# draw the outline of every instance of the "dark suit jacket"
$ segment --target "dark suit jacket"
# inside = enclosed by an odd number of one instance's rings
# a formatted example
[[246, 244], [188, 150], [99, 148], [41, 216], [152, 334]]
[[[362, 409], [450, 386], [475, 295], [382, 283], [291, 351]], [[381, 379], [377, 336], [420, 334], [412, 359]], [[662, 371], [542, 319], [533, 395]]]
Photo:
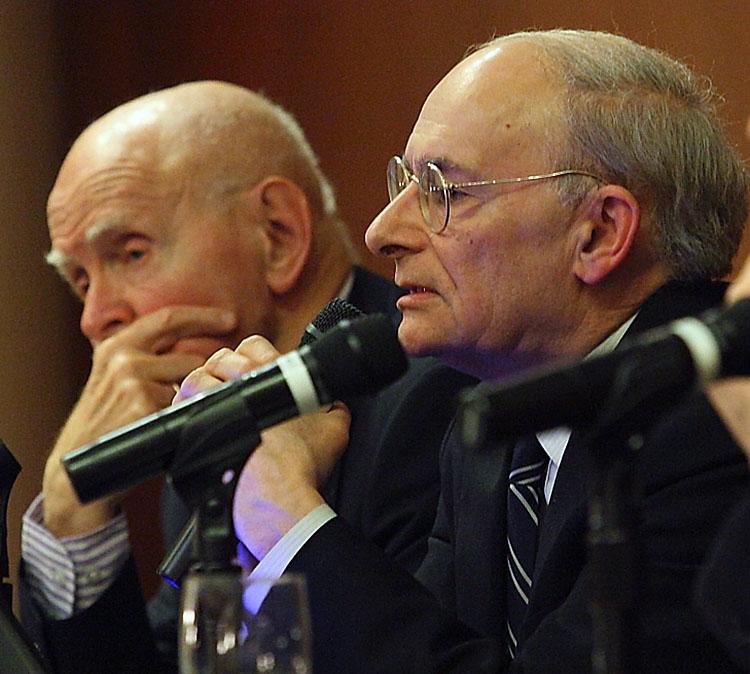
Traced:
[[[528, 617], [521, 633], [526, 640], [512, 664], [503, 645], [505, 572], [505, 498], [509, 460], [507, 444], [495, 443], [478, 452], [464, 452], [452, 431], [444, 444], [440, 507], [419, 577], [443, 606], [442, 611], [426, 590], [353, 535], [342, 521], [328, 522], [302, 549], [290, 567], [308, 575], [315, 637], [315, 672], [485, 672], [512, 671], [581, 673], [590, 670], [591, 626], [588, 610], [592, 568], [585, 549], [587, 456], [575, 434], [567, 447], [543, 521]], [[692, 394], [667, 414], [650, 432], [633, 465], [639, 493], [636, 534], [642, 565], [638, 578], [637, 672], [727, 672], [734, 668], [704, 627], [690, 604], [694, 577], [724, 515], [747, 484], [745, 460], [702, 394]], [[682, 315], [699, 312], [722, 299], [723, 286], [693, 287], [669, 284], [645, 303], [630, 329], [630, 335]]]
[[[426, 541], [434, 518], [439, 492], [438, 454], [441, 440], [454, 411], [457, 391], [476, 381], [442, 365], [433, 359], [411, 359], [409, 371], [403, 378], [374, 397], [364, 397], [351, 404], [352, 420], [348, 449], [323, 490], [326, 501], [361, 535], [372, 542], [390, 558], [412, 571], [416, 570], [426, 551]], [[99, 602], [83, 613], [67, 621], [43, 621], [43, 638], [60, 671], [83, 672], [158, 671], [152, 645], [144, 625], [143, 609], [132, 566], [128, 565], [121, 577]], [[148, 608], [149, 616], [166, 672], [174, 668], [179, 594], [164, 583], [158, 595]], [[348, 300], [366, 313], [382, 312], [391, 315], [396, 323], [400, 318], [394, 304], [400, 293], [398, 288], [375, 274], [356, 267], [354, 285]], [[166, 492], [164, 529], [167, 545], [174, 539], [189, 515], [173, 493]], [[133, 615], [123, 614], [123, 604]], [[122, 637], [132, 633], [133, 639]]]
[[722, 528], [700, 575], [696, 591], [696, 605], [714, 635], [725, 647], [737, 664], [750, 672], [750, 558], [750, 495], [742, 501]]

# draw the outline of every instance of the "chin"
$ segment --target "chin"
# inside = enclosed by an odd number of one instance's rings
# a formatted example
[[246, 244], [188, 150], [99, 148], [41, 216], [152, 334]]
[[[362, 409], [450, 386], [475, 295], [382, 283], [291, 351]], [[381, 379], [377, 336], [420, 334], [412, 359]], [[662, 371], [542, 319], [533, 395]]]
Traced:
[[398, 335], [399, 341], [404, 350], [411, 356], [418, 357], [432, 356], [437, 354], [440, 350], [439, 346], [429, 339], [427, 334], [423, 331], [407, 326], [402, 322], [399, 328]]

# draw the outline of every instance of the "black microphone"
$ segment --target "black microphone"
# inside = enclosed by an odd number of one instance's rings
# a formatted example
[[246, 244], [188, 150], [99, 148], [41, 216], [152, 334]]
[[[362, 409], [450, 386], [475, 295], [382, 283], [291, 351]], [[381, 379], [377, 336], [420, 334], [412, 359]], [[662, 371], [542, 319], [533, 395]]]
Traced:
[[595, 421], [614, 386], [627, 388], [628, 405], [639, 414], [657, 413], [684, 395], [693, 387], [720, 377], [750, 375], [750, 299], [739, 301], [727, 308], [711, 310], [698, 317], [687, 317], [646, 333], [609, 354], [566, 365], [555, 365], [496, 384], [482, 384], [463, 394], [459, 411], [463, 443], [471, 447], [482, 446], [486, 438], [514, 437], [524, 433], [552, 428], [562, 425], [574, 426]]
[[[193, 515], [185, 525], [171, 548], [164, 557], [157, 569], [157, 573], [166, 581], [175, 587], [179, 588], [183, 578], [190, 565], [197, 525]], [[306, 327], [300, 341], [300, 347], [310, 344], [320, 338], [332, 328], [344, 320], [350, 320], [363, 316], [363, 312], [349, 302], [337, 297], [328, 302]]]
[[317, 340], [332, 328], [344, 320], [352, 320], [361, 317], [365, 315], [362, 311], [347, 301], [337, 297], [326, 304], [307, 326], [300, 340], [299, 347], [305, 346]]
[[167, 469], [172, 462], [184, 429], [195, 415], [211, 411], [217, 420], [221, 418], [224, 404], [233, 411], [241, 401], [254, 419], [258, 432], [294, 416], [312, 412], [335, 400], [347, 401], [350, 397], [376, 391], [399, 377], [407, 369], [407, 361], [391, 321], [385, 315], [372, 315], [339, 324], [314, 343], [283, 355], [271, 364], [204, 392], [101, 437], [95, 442], [72, 451], [62, 457], [63, 464], [80, 499], [89, 502], [112, 492], [133, 486]]

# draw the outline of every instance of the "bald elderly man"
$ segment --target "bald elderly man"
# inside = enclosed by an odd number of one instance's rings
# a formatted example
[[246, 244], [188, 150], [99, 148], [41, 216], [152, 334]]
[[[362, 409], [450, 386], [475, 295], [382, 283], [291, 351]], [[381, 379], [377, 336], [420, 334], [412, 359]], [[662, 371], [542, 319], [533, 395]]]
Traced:
[[[157, 667], [154, 641], [146, 630], [131, 629], [132, 642], [115, 633], [112, 645], [80, 653], [67, 649], [79, 637], [91, 644], [106, 644], [105, 634], [123, 614], [136, 626], [144, 604], [133, 575], [126, 518], [120, 513], [121, 493], [82, 507], [59, 460], [65, 453], [169, 404], [184, 376], [221, 347], [235, 348], [246, 335], [261, 334], [285, 351], [295, 348], [307, 324], [332, 297], [342, 296], [366, 313], [384, 312], [399, 320], [395, 304], [401, 289], [353, 264], [352, 246], [336, 208], [333, 192], [300, 128], [291, 115], [256, 93], [225, 82], [195, 82], [153, 93], [123, 105], [93, 123], [78, 137], [63, 164], [47, 202], [51, 246], [48, 259], [82, 303], [81, 330], [94, 348], [90, 376], [46, 463], [42, 491], [24, 519], [23, 553], [29, 620], [57, 671], [125, 672], [139, 652]], [[338, 464], [324, 490], [329, 503], [396, 562], [413, 571], [423, 556], [437, 501], [439, 440], [450, 418], [455, 392], [469, 379], [430, 360], [413, 361], [407, 377], [374, 400], [356, 403], [348, 453]], [[149, 609], [157, 645], [168, 670], [175, 667], [177, 595], [165, 586]], [[166, 540], [170, 543], [188, 514], [169, 491], [166, 500]], [[413, 396], [432, 401], [422, 414], [393, 414], [396, 401]]]

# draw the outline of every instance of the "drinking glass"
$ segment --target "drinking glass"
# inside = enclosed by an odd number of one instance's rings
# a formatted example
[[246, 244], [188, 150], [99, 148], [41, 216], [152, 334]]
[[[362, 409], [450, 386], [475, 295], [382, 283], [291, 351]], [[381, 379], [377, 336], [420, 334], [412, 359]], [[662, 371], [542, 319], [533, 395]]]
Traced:
[[183, 586], [182, 609], [179, 644], [180, 674], [311, 674], [311, 628], [305, 578], [297, 574], [286, 574], [276, 579], [245, 577], [229, 573], [190, 573]]
[[298, 574], [286, 574], [274, 580], [248, 578], [243, 585], [242, 631], [238, 652], [239, 672], [291, 674], [312, 674], [312, 638], [308, 599], [304, 577]]

